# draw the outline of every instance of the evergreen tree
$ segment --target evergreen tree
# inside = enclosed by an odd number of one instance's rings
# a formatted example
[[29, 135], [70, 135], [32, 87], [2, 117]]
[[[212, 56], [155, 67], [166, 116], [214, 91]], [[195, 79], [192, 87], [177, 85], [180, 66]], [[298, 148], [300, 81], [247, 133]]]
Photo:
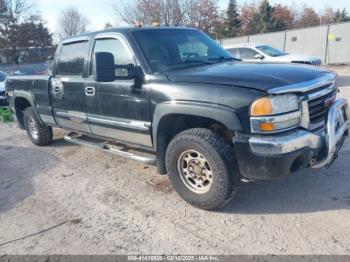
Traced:
[[257, 26], [258, 28], [259, 33], [264, 33], [269, 32], [272, 27], [273, 21], [273, 15], [274, 9], [270, 4], [268, 0], [264, 0], [260, 3], [259, 10], [259, 14], [257, 14], [259, 17]]
[[237, 1], [235, 0], [230, 0], [229, 3], [228, 8], [226, 13], [227, 17], [226, 24], [226, 33], [227, 37], [233, 37], [237, 36], [240, 30], [241, 24], [240, 18], [239, 17]]
[[350, 21], [350, 17], [347, 12], [346, 8], [341, 9], [343, 10], [337, 9], [337, 10], [334, 16], [334, 19], [333, 19], [335, 23], [345, 22]]
[[339, 22], [345, 22], [350, 21], [350, 17], [348, 16], [346, 8], [343, 8], [340, 14], [340, 19], [341, 21]]

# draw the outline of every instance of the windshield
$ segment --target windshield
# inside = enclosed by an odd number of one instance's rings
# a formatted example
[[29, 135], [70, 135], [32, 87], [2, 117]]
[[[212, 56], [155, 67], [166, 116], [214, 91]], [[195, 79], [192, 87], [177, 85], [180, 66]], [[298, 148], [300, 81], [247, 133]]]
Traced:
[[153, 72], [163, 72], [191, 67], [200, 66], [220, 62], [227, 60], [233, 60], [234, 58], [218, 44], [207, 35], [197, 30], [189, 29], [152, 29], [146, 30], [135, 31], [132, 33], [146, 58]]
[[5, 81], [6, 77], [6, 75], [4, 73], [0, 72], [0, 82], [1, 82]]
[[257, 46], [257, 50], [258, 49], [264, 53], [269, 56], [276, 57], [287, 55], [288, 54], [282, 51], [267, 45], [263, 45], [261, 46]]

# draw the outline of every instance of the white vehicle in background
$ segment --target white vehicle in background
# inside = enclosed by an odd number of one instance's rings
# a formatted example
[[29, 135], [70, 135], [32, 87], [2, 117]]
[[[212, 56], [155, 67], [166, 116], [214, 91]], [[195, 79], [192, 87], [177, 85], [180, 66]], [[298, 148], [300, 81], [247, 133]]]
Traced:
[[5, 95], [5, 86], [6, 74], [4, 72], [0, 71], [0, 106], [3, 106], [8, 105]]
[[318, 58], [313, 56], [305, 55], [290, 54], [268, 45], [264, 44], [260, 44], [248, 43], [249, 44], [229, 45], [223, 47], [234, 56], [233, 57], [249, 62], [257, 62], [257, 61], [273, 63], [296, 63], [313, 65], [317, 66], [321, 65], [322, 61]]

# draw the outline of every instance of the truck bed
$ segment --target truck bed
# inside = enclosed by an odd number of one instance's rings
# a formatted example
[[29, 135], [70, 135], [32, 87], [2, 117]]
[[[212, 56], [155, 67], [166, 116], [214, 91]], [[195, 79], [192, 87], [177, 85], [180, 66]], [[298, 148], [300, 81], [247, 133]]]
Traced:
[[[26, 76], [8, 76], [6, 84], [6, 90], [15, 94], [16, 99], [20, 97], [27, 98], [31, 98], [40, 116], [44, 122], [51, 124], [56, 124], [53, 118], [52, 106], [50, 96], [50, 80], [51, 76], [46, 75], [42, 76], [34, 75], [28, 75]], [[11, 104], [11, 97], [10, 100], [10, 104], [15, 105], [13, 100]]]

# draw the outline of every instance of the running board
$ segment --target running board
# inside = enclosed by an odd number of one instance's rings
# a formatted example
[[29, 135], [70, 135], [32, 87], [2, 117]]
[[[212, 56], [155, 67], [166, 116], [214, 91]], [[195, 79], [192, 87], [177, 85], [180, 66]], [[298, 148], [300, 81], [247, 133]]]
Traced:
[[75, 133], [71, 133], [64, 136], [65, 141], [69, 142], [74, 144], [87, 146], [91, 148], [97, 149], [101, 151], [124, 157], [128, 159], [134, 160], [147, 164], [152, 165], [156, 165], [156, 157], [154, 156], [147, 156], [137, 155], [133, 153], [128, 152], [128, 147], [124, 144], [122, 149], [118, 149], [112, 144], [108, 144], [106, 141], [102, 142], [93, 141], [89, 141], [89, 137], [87, 137], [81, 136]]

